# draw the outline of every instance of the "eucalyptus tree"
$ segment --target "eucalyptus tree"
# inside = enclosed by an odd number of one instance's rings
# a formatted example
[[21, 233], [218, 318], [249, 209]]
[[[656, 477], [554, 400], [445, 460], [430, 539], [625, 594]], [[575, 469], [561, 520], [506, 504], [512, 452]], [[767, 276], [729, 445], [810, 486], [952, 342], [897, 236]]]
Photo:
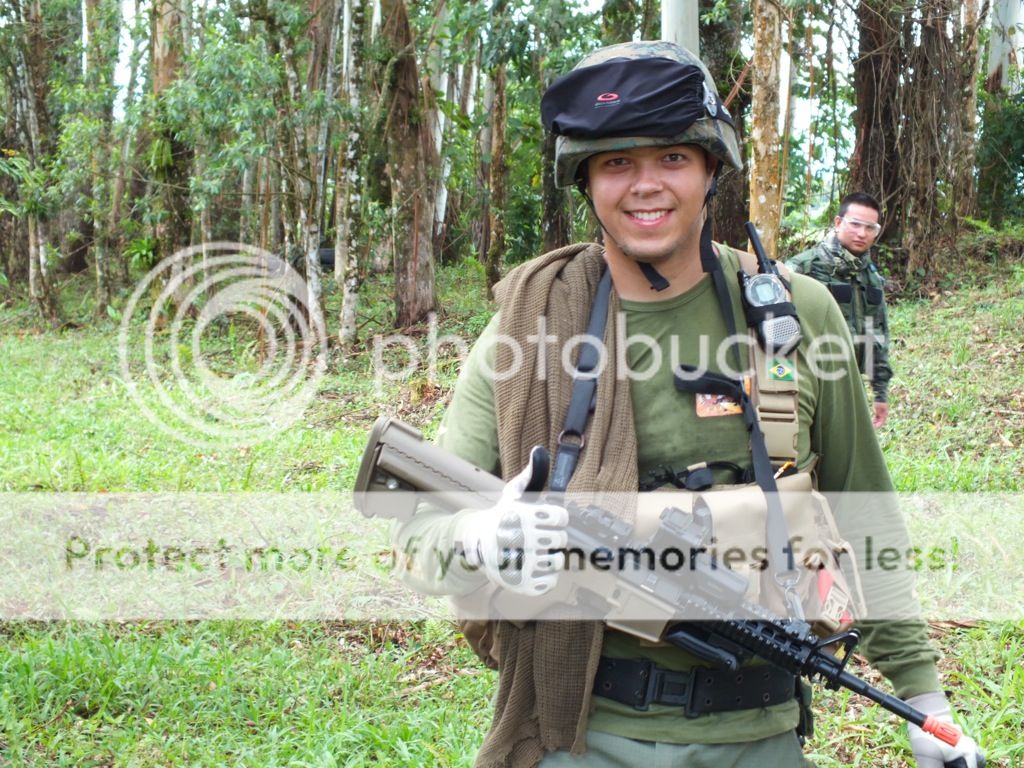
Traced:
[[878, 199], [884, 210], [882, 240], [893, 239], [890, 235], [900, 223], [901, 186], [900, 159], [898, 140], [900, 99], [902, 18], [900, 3], [893, 0], [863, 0], [858, 6], [859, 49], [854, 68], [856, 108], [854, 115], [856, 143], [849, 165], [849, 187], [851, 191], [866, 191]]
[[0, 7], [0, 18], [6, 39], [2, 54], [5, 73], [14, 106], [14, 128], [21, 150], [11, 150], [7, 160], [7, 174], [15, 179], [18, 187], [18, 200], [7, 206], [9, 212], [24, 218], [26, 223], [29, 293], [44, 318], [55, 322], [57, 318], [57, 305], [51, 292], [49, 216], [55, 205], [49, 172], [55, 143], [51, 130], [49, 69], [51, 61], [47, 47], [48, 26], [41, 0], [6, 0]]
[[153, 0], [150, 10], [151, 24], [149, 75], [153, 110], [149, 118], [150, 143], [147, 153], [149, 180], [155, 191], [158, 202], [154, 230], [157, 258], [165, 258], [191, 243], [191, 213], [188, 194], [190, 179], [192, 148], [182, 140], [179, 131], [186, 123], [186, 116], [170, 108], [166, 96], [181, 74], [185, 47], [183, 36], [189, 25], [183, 7], [177, 0]]
[[752, 142], [750, 178], [750, 219], [757, 227], [769, 256], [774, 257], [777, 252], [777, 240], [781, 217], [781, 200], [782, 184], [780, 158], [781, 142], [778, 126], [780, 110], [779, 90], [780, 86], [779, 69], [782, 46], [782, 20], [779, 5], [771, 0], [752, 0], [753, 27], [754, 31], [752, 65], [753, 81], [751, 138]]
[[113, 104], [116, 93], [114, 82], [114, 68], [116, 64], [121, 16], [119, 0], [88, 0], [84, 3], [85, 19], [84, 28], [85, 70], [82, 80], [83, 107], [78, 116], [85, 123], [86, 133], [94, 141], [79, 144], [89, 155], [89, 215], [92, 220], [93, 241], [92, 253], [95, 271], [96, 287], [95, 311], [97, 315], [106, 315], [110, 301], [111, 291], [109, 274], [111, 254], [107, 248], [110, 241], [109, 224], [111, 186], [109, 182], [113, 164]]
[[437, 151], [430, 124], [424, 117], [430, 110], [429, 82], [421, 85], [415, 40], [405, 0], [382, 0], [381, 6], [383, 22], [380, 36], [387, 58], [380, 108], [386, 116], [383, 133], [386, 138], [388, 170], [392, 203], [391, 229], [393, 238], [395, 322], [399, 328], [424, 320], [435, 308], [433, 232], [436, 199], [429, 193], [433, 186], [429, 174], [436, 166]]
[[505, 142], [507, 119], [507, 73], [508, 61], [513, 52], [514, 27], [506, 0], [495, 0], [491, 10], [491, 17], [483, 47], [484, 95], [484, 109], [489, 118], [481, 133], [480, 151], [485, 215], [479, 248], [485, 270], [488, 289], [493, 287], [501, 277], [501, 265], [506, 250], [505, 223], [507, 196], [508, 167]]
[[1007, 216], [1024, 214], [1024, 75], [1024, 4], [1018, 0], [998, 0], [993, 4], [984, 89], [982, 94], [983, 118], [978, 154], [979, 212], [998, 227]]
[[698, 0], [675, 0], [671, 2], [661, 2], [661, 39], [674, 42], [690, 50], [700, 56], [700, 33], [699, 4]]
[[[748, 6], [744, 3], [728, 3], [721, 0], [704, 0], [701, 4], [702, 30], [701, 56], [711, 72], [719, 89], [721, 97], [734, 121], [741, 151], [746, 152], [747, 124], [751, 98], [749, 64], [741, 49]], [[745, 247], [748, 239], [743, 224], [748, 220], [749, 202], [749, 183], [745, 172], [725, 167], [719, 179], [714, 204], [715, 240], [737, 247]]]
[[366, 209], [366, 197], [363, 193], [366, 176], [364, 122], [362, 118], [364, 107], [365, 38], [368, 31], [367, 4], [362, 0], [344, 0], [343, 11], [340, 98], [343, 112], [340, 122], [340, 144], [336, 157], [334, 208], [335, 228], [334, 277], [343, 292], [339, 318], [339, 340], [343, 349], [350, 349], [357, 341], [357, 322], [358, 292], [361, 283], [358, 257], [360, 212]]

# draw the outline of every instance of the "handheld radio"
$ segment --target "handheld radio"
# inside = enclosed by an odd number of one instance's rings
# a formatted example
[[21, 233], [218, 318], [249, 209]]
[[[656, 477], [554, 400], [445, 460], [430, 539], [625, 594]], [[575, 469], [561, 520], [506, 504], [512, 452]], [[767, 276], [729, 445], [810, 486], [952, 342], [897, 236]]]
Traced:
[[753, 222], [746, 222], [745, 227], [757, 258], [759, 270], [757, 274], [749, 275], [741, 269], [738, 273], [748, 327], [756, 327], [758, 338], [764, 351], [786, 355], [796, 349], [802, 338], [801, 328], [794, 304], [787, 300], [787, 288], [773, 262], [768, 259]]

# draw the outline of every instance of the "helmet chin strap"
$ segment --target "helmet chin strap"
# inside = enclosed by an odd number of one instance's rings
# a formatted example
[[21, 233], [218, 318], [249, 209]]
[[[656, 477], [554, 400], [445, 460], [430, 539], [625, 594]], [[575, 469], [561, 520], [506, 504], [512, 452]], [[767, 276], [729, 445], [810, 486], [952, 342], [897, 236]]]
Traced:
[[[712, 182], [707, 191], [703, 203], [703, 209], [707, 211], [700, 237], [700, 248], [702, 270], [707, 273], [713, 272], [719, 265], [712, 245], [713, 218], [709, 204], [717, 189], [718, 168], [712, 178]], [[637, 265], [650, 285], [651, 289], [658, 292], [662, 291], [670, 287], [670, 283], [650, 262], [638, 261]], [[597, 213], [596, 208], [586, 189], [586, 181], [580, 177], [577, 181], [577, 188], [582, 194], [605, 236], [613, 241], [620, 250], [624, 250], [619, 242], [615, 239], [604, 225]]]
[[716, 170], [712, 182], [705, 196], [704, 207], [707, 212], [700, 236], [700, 250], [702, 270], [706, 273], [710, 273], [720, 268], [712, 243], [713, 217], [710, 202], [717, 191], [718, 168]]

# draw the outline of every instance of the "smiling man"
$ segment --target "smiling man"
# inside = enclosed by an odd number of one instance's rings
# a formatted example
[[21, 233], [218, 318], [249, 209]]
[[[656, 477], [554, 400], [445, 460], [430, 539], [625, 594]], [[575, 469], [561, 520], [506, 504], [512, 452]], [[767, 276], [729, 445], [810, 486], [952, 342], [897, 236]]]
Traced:
[[888, 416], [888, 388], [892, 373], [889, 361], [889, 329], [884, 294], [885, 281], [871, 259], [871, 250], [881, 230], [881, 207], [874, 197], [864, 192], [856, 192], [843, 197], [831, 232], [816, 246], [789, 259], [786, 263], [793, 271], [809, 275], [828, 287], [841, 309], [854, 339], [860, 370], [869, 377], [874, 396], [873, 423], [876, 428], [883, 426]]
[[[556, 135], [556, 184], [579, 189], [601, 225], [604, 243], [579, 243], [539, 256], [515, 269], [495, 288], [500, 310], [478, 339], [464, 365], [439, 431], [439, 445], [507, 482], [500, 499], [489, 509], [450, 513], [424, 506], [395, 532], [395, 549], [407, 555], [402, 580], [426, 592], [489, 600], [493, 589], [545, 596], [565, 575], [566, 510], [556, 504], [567, 493], [605, 494], [608, 499], [668, 485], [693, 491], [756, 492], [782, 477], [825, 492], [892, 492], [892, 485], [875, 436], [862, 383], [853, 356], [832, 356], [815, 368], [810, 351], [819, 337], [849, 339], [843, 316], [824, 288], [808, 277], [791, 274], [784, 305], [799, 314], [801, 344], [741, 379], [735, 363], [752, 349], [740, 277], [748, 278], [753, 259], [711, 241], [710, 205], [719, 171], [743, 166], [733, 124], [701, 59], [669, 42], [634, 42], [596, 50], [551, 85], [542, 99], [543, 124]], [[802, 745], [810, 716], [805, 690], [791, 673], [764, 663], [750, 676], [710, 667], [682, 649], [593, 621], [512, 621], [493, 615], [485, 627], [462, 625], [479, 656], [500, 671], [494, 719], [475, 764], [483, 768], [556, 768], [655, 765], [677, 768], [803, 767]], [[865, 652], [899, 695], [947, 720], [950, 716], [923, 621], [864, 625]], [[895, 506], [879, 505], [860, 515], [837, 516], [841, 534], [852, 541], [867, 530], [903, 542], [907, 532]], [[941, 768], [943, 760], [964, 756], [966, 768], [975, 768], [968, 738], [954, 755], [929, 735], [910, 734], [919, 768]], [[875, 598], [916, 606], [910, 578], [888, 580], [880, 597], [876, 572], [864, 581], [870, 607]], [[752, 392], [760, 406], [774, 403], [772, 439], [753, 429]], [[724, 394], [680, 375], [682, 361], [733, 387]], [[555, 457], [550, 477], [534, 477], [538, 444]], [[610, 511], [631, 527], [642, 513], [624, 503]], [[549, 493], [541, 504], [523, 498], [546, 479]], [[766, 536], [766, 526], [743, 518], [736, 526]], [[758, 588], [758, 568], [749, 569], [750, 589]], [[721, 541], [738, 531], [714, 529]], [[508, 568], [510, 547], [519, 556]]]

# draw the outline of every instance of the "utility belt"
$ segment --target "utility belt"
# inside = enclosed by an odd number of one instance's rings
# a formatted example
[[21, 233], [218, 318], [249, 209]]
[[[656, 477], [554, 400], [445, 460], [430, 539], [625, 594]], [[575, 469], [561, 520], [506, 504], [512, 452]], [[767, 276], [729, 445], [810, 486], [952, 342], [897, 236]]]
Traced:
[[619, 659], [601, 656], [593, 687], [594, 694], [632, 707], [638, 711], [647, 711], [652, 704], [681, 707], [686, 717], [694, 718], [704, 714], [760, 708], [785, 703], [799, 696], [799, 678], [775, 666], [766, 664], [743, 667], [737, 672], [699, 667], [684, 671], [670, 670], [659, 666], [648, 660]]

